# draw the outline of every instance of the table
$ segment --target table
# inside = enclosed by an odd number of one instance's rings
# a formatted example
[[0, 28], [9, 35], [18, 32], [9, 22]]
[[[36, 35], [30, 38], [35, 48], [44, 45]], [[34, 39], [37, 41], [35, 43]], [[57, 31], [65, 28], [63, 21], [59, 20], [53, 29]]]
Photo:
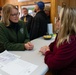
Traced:
[[[38, 38], [36, 39], [31, 41], [34, 45], [34, 49], [31, 51], [26, 51], [28, 50], [24, 51], [10, 51], [10, 52], [20, 56], [22, 57], [20, 59], [27, 61], [33, 64], [38, 65], [38, 67], [34, 72], [33, 71], [31, 75], [45, 75], [45, 74], [48, 70], [48, 68], [46, 64], [44, 62], [44, 55], [42, 55], [39, 51], [42, 46], [48, 45], [52, 42], [53, 42], [55, 38], [53, 38], [50, 40], [45, 40], [41, 37], [42, 38]], [[9, 75], [5, 73], [4, 73], [1, 69], [0, 72], [2, 75]]]

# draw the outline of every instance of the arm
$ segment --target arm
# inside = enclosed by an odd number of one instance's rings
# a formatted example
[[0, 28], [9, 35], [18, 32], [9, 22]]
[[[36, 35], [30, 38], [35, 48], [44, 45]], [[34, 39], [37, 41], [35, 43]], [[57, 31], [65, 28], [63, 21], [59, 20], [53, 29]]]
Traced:
[[44, 53], [51, 51], [52, 54], [54, 46], [54, 45], [56, 41], [56, 38], [55, 41], [50, 44], [49, 46], [45, 46], [41, 47], [40, 52], [44, 55], [46, 54]]
[[22, 43], [13, 43], [9, 42], [9, 41], [6, 36], [6, 34], [5, 34], [3, 29], [0, 27], [0, 44], [2, 45], [2, 49], [11, 50], [24, 50], [24, 44]]
[[47, 51], [49, 52], [46, 52], [45, 57], [45, 62], [51, 70], [57, 70], [65, 68], [71, 64], [75, 59], [76, 53], [76, 48], [75, 44], [76, 46], [76, 41], [72, 41], [70, 44], [66, 43], [66, 42], [58, 48], [56, 53], [51, 52]]
[[52, 42], [49, 46], [50, 51], [53, 51], [53, 47], [54, 47], [55, 42], [56, 41]]
[[50, 44], [49, 47], [50, 51], [53, 52], [53, 49], [57, 39], [57, 37], [56, 35], [55, 41]]

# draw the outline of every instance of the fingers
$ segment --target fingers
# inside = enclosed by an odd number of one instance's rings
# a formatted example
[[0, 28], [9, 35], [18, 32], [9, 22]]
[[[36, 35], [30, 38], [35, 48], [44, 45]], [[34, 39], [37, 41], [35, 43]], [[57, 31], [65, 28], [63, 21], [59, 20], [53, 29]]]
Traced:
[[41, 52], [44, 56], [46, 52], [51, 50], [49, 48], [48, 46], [43, 46], [45, 47], [41, 47], [41, 48], [39, 52]]
[[31, 42], [28, 42], [29, 46], [35, 47], [34, 46]]
[[40, 51], [46, 50], [50, 47], [47, 46], [43, 46], [45, 47], [41, 47]]
[[34, 46], [31, 42], [29, 42], [25, 44], [25, 48], [28, 50], [32, 50]]
[[44, 46], [45, 47], [41, 47], [40, 51], [38, 52], [40, 52], [44, 55], [46, 51], [46, 47]]
[[30, 42], [28, 42], [28, 44], [32, 50], [34, 47], [34, 45]]

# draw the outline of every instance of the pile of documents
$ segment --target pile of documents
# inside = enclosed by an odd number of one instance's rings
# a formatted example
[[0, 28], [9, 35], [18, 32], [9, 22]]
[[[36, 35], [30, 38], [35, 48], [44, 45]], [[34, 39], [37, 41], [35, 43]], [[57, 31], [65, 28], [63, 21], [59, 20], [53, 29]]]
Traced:
[[3, 53], [0, 53], [0, 69], [7, 73], [9, 74], [7, 75], [31, 75], [31, 74], [38, 66], [26, 61], [20, 59], [20, 56], [13, 54], [5, 50]]

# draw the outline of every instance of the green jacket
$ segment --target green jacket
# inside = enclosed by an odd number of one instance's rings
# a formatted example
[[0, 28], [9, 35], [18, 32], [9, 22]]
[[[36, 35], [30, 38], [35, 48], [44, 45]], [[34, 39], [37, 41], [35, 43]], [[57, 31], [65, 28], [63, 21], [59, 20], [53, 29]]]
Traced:
[[21, 50], [25, 50], [24, 47], [24, 43], [27, 43], [29, 40], [29, 36], [27, 31], [26, 26], [25, 26], [23, 21], [19, 21], [18, 23], [19, 27], [17, 33], [16, 32], [13, 27], [13, 26], [6, 27], [4, 24], [4, 23], [1, 22], [0, 25], [0, 51], [3, 50], [11, 50], [14, 51], [12, 50], [16, 51], [19, 50], [17, 51]]

